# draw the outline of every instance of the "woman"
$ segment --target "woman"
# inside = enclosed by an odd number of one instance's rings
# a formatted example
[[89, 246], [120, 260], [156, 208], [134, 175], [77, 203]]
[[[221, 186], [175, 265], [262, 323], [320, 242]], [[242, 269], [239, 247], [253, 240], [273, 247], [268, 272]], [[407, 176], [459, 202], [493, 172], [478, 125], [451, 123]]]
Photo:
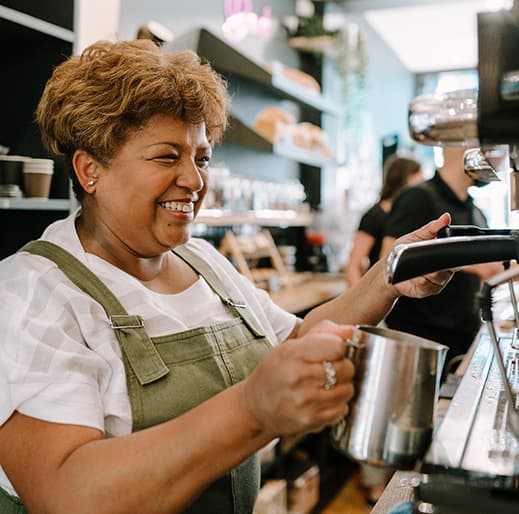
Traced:
[[355, 234], [353, 245], [348, 262], [345, 268], [345, 275], [349, 286], [356, 284], [369, 267], [375, 263], [379, 258], [387, 220], [394, 199], [401, 190], [422, 181], [423, 175], [419, 162], [409, 158], [394, 156], [388, 159], [384, 168], [384, 177], [380, 198], [361, 218], [358, 229]]
[[[80, 207], [75, 214], [48, 227], [39, 242], [4, 260], [0, 266], [0, 286], [6, 307], [1, 311], [0, 400], [0, 511], [42, 513], [252, 513], [259, 482], [256, 451], [279, 435], [317, 431], [346, 415], [352, 394], [353, 364], [344, 357], [344, 339], [352, 335], [351, 323], [377, 323], [401, 294], [420, 296], [439, 291], [451, 273], [437, 274], [393, 286], [386, 284], [381, 265], [365, 276], [359, 287], [316, 309], [301, 320], [274, 305], [266, 293], [255, 289], [207, 242], [190, 237], [191, 226], [204, 198], [212, 146], [223, 137], [229, 101], [223, 81], [191, 52], [167, 55], [150, 42], [97, 43], [56, 68], [46, 87], [36, 113], [45, 146], [67, 160]], [[430, 239], [450, 220], [446, 214], [403, 240]]]

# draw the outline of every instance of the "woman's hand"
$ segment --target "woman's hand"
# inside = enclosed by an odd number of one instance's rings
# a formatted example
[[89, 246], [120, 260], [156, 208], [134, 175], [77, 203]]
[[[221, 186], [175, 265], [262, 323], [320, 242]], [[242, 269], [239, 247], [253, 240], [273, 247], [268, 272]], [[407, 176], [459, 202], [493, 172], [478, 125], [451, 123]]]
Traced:
[[[304, 337], [289, 340], [271, 350], [246, 382], [244, 398], [246, 407], [252, 417], [256, 419], [261, 430], [275, 437], [281, 435], [317, 431], [336, 422], [348, 412], [348, 403], [351, 399], [354, 391], [352, 381], [354, 374], [354, 365], [345, 358], [345, 339], [352, 336], [354, 327], [346, 325], [338, 325], [329, 321], [323, 321], [315, 325]], [[336, 385], [329, 389], [325, 389], [327, 378], [323, 361], [331, 362], [336, 376]]]
[[[420, 298], [439, 293], [451, 278], [454, 273], [453, 269], [445, 271], [441, 271], [421, 276], [396, 284], [394, 286], [399, 295], [411, 297]], [[397, 239], [395, 245], [402, 243], [413, 243], [428, 240], [435, 239], [440, 229], [450, 224], [451, 218], [449, 213], [444, 213], [438, 218], [418, 229]]]

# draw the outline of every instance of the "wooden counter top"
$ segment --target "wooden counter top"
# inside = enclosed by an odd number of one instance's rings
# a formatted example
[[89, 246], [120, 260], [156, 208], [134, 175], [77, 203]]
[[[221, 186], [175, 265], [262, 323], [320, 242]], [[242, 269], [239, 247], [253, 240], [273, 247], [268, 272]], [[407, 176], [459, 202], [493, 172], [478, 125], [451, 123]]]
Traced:
[[271, 297], [276, 304], [288, 311], [294, 313], [300, 313], [336, 297], [345, 291], [347, 287], [345, 280], [342, 276], [335, 274], [305, 274], [300, 281], [292, 285], [286, 286], [278, 292], [271, 293]]

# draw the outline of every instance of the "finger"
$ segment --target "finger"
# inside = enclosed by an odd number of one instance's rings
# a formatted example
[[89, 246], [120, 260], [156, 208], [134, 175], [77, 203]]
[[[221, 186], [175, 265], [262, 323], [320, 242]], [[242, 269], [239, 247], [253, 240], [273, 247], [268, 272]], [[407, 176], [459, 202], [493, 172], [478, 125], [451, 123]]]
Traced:
[[283, 346], [290, 344], [292, 345], [286, 349], [295, 355], [289, 357], [298, 358], [307, 363], [320, 363], [323, 361], [336, 361], [344, 358], [346, 353], [346, 344], [343, 338], [337, 335], [328, 333], [309, 333], [303, 338], [286, 342]]
[[436, 238], [439, 231], [446, 226], [449, 225], [451, 221], [451, 217], [449, 213], [445, 211], [441, 216], [418, 229], [412, 232], [408, 236], [408, 242], [417, 241], [428, 240]]
[[351, 325], [339, 325], [329, 320], [325, 320], [318, 323], [312, 327], [304, 337], [299, 340], [298, 344], [304, 345], [305, 349], [304, 359], [309, 362], [321, 362], [325, 360], [331, 361], [343, 358], [346, 350], [344, 341], [352, 338], [354, 333], [355, 327]]
[[435, 287], [436, 293], [438, 293], [445, 287], [452, 277], [456, 271], [451, 270], [447, 270], [424, 276], [424, 279]]
[[[351, 360], [344, 358], [334, 361], [329, 361], [335, 372], [336, 383], [338, 384], [350, 382], [353, 380], [355, 373], [355, 367]], [[326, 383], [327, 375], [322, 362], [321, 363], [313, 365], [314, 375], [317, 381], [322, 384]]]
[[343, 403], [320, 410], [319, 415], [316, 420], [316, 426], [311, 429], [312, 432], [316, 432], [320, 431], [327, 426], [333, 425], [338, 422], [343, 418], [349, 413], [349, 408], [347, 404]]
[[353, 334], [355, 328], [351, 325], [340, 325], [330, 320], [323, 320], [318, 323], [311, 328], [308, 332], [308, 334], [313, 333], [328, 333], [337, 335], [345, 339], [351, 338]]
[[335, 380], [335, 385], [329, 385], [328, 389], [325, 385], [330, 384], [323, 362], [313, 364], [308, 368], [305, 380], [307, 384], [317, 390], [330, 391], [334, 390], [338, 387], [345, 384], [351, 384], [355, 374], [355, 367], [351, 361], [344, 358], [338, 361], [328, 361], [331, 365], [333, 367]]
[[351, 401], [354, 395], [355, 391], [354, 384], [351, 382], [345, 382], [347, 383], [338, 384], [334, 389], [326, 390], [323, 388], [318, 392], [316, 397], [322, 406], [331, 406], [337, 403], [342, 405]]
[[344, 384], [336, 389], [329, 391], [321, 392], [316, 395], [317, 405], [317, 411], [315, 417], [317, 423], [322, 424], [334, 422], [338, 421], [342, 417], [349, 413], [349, 403], [354, 395], [353, 385], [350, 383], [348, 384]]

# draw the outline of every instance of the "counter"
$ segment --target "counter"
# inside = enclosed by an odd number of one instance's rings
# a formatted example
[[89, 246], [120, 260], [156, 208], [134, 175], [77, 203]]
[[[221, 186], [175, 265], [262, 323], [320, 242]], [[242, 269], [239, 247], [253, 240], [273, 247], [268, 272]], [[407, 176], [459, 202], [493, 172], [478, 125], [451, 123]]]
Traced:
[[276, 304], [288, 311], [296, 314], [303, 315], [312, 308], [336, 297], [343, 293], [347, 288], [346, 282], [343, 276], [338, 274], [309, 274], [304, 275], [299, 282], [285, 287], [278, 292], [271, 293], [271, 297]]

